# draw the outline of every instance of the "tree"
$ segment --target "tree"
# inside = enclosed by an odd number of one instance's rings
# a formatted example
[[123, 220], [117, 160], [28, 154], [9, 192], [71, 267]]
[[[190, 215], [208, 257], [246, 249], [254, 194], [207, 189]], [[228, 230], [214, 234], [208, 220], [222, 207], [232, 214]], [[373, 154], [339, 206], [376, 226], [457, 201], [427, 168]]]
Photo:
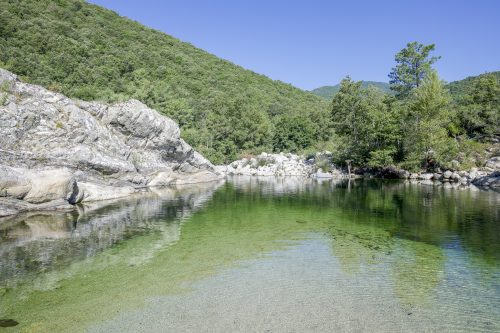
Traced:
[[500, 135], [499, 121], [500, 109], [500, 85], [497, 79], [494, 75], [485, 75], [478, 78], [474, 84], [472, 90], [465, 97], [459, 107], [458, 115], [460, 126], [464, 129], [468, 136], [473, 138], [482, 137], [492, 137], [496, 135]]
[[393, 97], [384, 94], [376, 88], [361, 89], [361, 82], [354, 82], [347, 76], [341, 83], [339, 91], [333, 98], [331, 115], [333, 128], [338, 137], [337, 142], [336, 161], [343, 161], [348, 158], [354, 165], [363, 165], [367, 163], [374, 167], [384, 167], [393, 163], [393, 156], [397, 149], [397, 143], [400, 137], [399, 114], [393, 106]]
[[446, 165], [455, 156], [457, 145], [456, 141], [448, 136], [447, 126], [450, 121], [450, 105], [451, 99], [447, 90], [435, 71], [431, 71], [423, 81], [421, 85], [413, 91], [407, 102], [407, 113], [405, 119], [404, 137], [405, 159], [405, 166], [410, 169], [417, 169], [421, 167], [430, 168], [442, 165]]
[[441, 57], [430, 57], [429, 53], [435, 50], [435, 44], [425, 45], [416, 42], [412, 42], [395, 55], [395, 59], [397, 66], [393, 67], [389, 75], [391, 88], [395, 92], [397, 97], [402, 98], [408, 97], [410, 93], [414, 88], [418, 88], [426, 77], [432, 70], [431, 65], [437, 61]]

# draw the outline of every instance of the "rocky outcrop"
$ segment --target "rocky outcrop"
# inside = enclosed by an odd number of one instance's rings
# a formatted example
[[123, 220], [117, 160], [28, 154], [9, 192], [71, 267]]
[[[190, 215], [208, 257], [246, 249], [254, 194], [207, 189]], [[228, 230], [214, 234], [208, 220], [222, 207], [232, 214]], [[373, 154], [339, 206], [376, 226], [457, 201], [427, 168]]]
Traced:
[[[180, 138], [180, 130], [175, 122], [136, 100], [109, 105], [101, 103], [73, 100], [38, 86], [21, 82], [14, 74], [0, 68], [0, 216], [39, 207], [57, 208], [84, 201], [101, 200], [126, 196], [141, 188], [153, 186], [167, 186], [215, 180], [219, 177], [212, 164]], [[63, 205], [50, 204], [58, 202]]]
[[255, 157], [241, 159], [233, 162], [226, 166], [216, 166], [217, 170], [221, 173], [228, 175], [259, 176], [294, 176], [318, 178], [345, 178], [346, 176], [341, 170], [336, 169], [334, 165], [330, 163], [331, 156], [328, 152], [317, 153], [314, 158], [307, 159], [303, 156], [296, 155], [291, 153], [270, 154], [266, 153], [262, 153]]

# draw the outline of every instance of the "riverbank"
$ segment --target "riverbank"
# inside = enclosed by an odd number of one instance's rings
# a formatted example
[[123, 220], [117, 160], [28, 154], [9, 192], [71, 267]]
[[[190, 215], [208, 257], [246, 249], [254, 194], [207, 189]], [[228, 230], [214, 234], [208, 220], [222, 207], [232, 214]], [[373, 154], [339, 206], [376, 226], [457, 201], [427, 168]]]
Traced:
[[230, 176], [234, 175], [251, 176], [295, 176], [322, 179], [371, 178], [396, 179], [406, 179], [417, 183], [437, 185], [450, 184], [465, 186], [474, 185], [480, 187], [496, 189], [500, 188], [500, 156], [492, 156], [483, 167], [471, 169], [467, 171], [449, 170], [436, 170], [432, 173], [425, 171], [412, 173], [408, 171], [392, 167], [381, 169], [355, 168], [350, 172], [331, 163], [331, 152], [319, 152], [310, 158], [290, 153], [271, 154], [262, 152], [259, 156], [244, 158], [225, 165], [215, 167], [218, 172]]

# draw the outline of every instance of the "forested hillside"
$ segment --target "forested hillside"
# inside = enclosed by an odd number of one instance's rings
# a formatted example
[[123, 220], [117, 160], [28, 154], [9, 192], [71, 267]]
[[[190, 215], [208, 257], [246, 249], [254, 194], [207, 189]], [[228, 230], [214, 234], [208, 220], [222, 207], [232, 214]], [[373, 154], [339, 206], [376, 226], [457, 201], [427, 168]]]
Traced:
[[482, 79], [486, 77], [495, 77], [497, 81], [500, 81], [500, 71], [494, 71], [496, 72], [485, 73], [480, 75], [467, 77], [466, 79], [451, 82], [446, 86], [449, 90], [454, 100], [458, 100], [462, 99], [473, 90], [475, 85]]
[[[340, 83], [333, 86], [323, 86], [310, 91], [311, 93], [324, 98], [331, 100], [336, 93], [340, 90]], [[392, 94], [389, 84], [385, 82], [369, 81], [361, 81], [361, 88], [366, 89], [371, 86], [379, 89], [383, 92]]]
[[203, 154], [216, 163], [227, 162], [234, 159], [240, 154], [274, 150], [294, 150], [306, 148], [314, 142], [322, 141], [327, 132], [328, 101], [289, 85], [249, 71], [163, 33], [149, 28], [106, 9], [77, 0], [50, 0], [30, 1], [0, 0], [0, 66], [16, 73], [24, 80], [44, 86], [72, 97], [88, 100], [114, 101], [135, 98], [171, 117], [181, 125], [183, 137]]

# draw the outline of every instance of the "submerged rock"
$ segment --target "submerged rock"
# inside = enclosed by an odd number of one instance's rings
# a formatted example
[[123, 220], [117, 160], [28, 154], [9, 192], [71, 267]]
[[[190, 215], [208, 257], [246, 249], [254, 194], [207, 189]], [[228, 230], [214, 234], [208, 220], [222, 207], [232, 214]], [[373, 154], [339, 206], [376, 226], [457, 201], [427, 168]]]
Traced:
[[[72, 203], [121, 197], [135, 192], [138, 188], [209, 181], [217, 179], [219, 175], [211, 163], [180, 138], [180, 129], [175, 122], [136, 100], [109, 105], [101, 103], [72, 100], [61, 94], [55, 93], [39, 86], [23, 83], [13, 74], [0, 68], [0, 84], [8, 91], [0, 93], [3, 103], [0, 107], [0, 212], [8, 214], [28, 209], [36, 209], [37, 205], [60, 199]], [[13, 204], [12, 200], [22, 201], [29, 204]]]

